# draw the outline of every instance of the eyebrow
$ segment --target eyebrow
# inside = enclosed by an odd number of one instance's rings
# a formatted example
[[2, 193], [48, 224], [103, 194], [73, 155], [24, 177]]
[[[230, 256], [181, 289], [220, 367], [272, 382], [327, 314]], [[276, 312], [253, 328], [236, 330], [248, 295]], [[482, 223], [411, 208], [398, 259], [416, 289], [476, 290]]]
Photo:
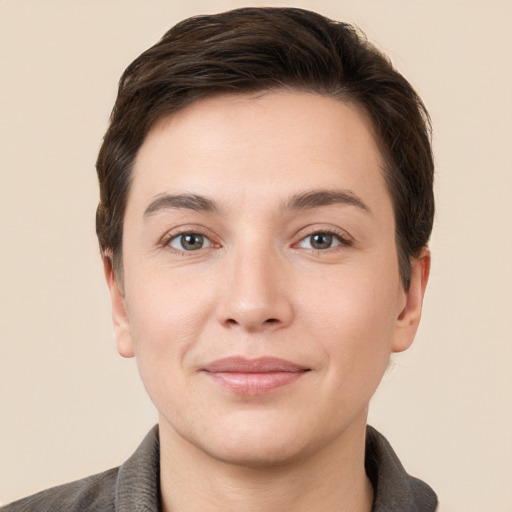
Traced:
[[173, 195], [164, 193], [157, 196], [144, 211], [144, 219], [162, 210], [171, 209], [188, 209], [200, 212], [207, 212], [218, 213], [219, 209], [214, 201], [206, 197], [194, 194], [181, 194]]
[[[285, 202], [282, 209], [285, 211], [302, 210], [312, 209], [337, 204], [355, 206], [366, 212], [371, 214], [370, 208], [355, 194], [349, 190], [317, 190], [300, 193], [293, 195], [289, 200]], [[220, 213], [220, 209], [214, 200], [201, 195], [184, 193], [175, 195], [163, 193], [158, 195], [149, 205], [144, 212], [144, 218], [147, 218], [156, 213], [162, 210], [173, 209], [187, 209], [200, 212]]]
[[356, 194], [349, 190], [315, 190], [297, 194], [292, 196], [285, 205], [285, 210], [301, 210], [310, 209], [337, 204], [355, 206], [370, 214], [372, 213], [371, 210]]

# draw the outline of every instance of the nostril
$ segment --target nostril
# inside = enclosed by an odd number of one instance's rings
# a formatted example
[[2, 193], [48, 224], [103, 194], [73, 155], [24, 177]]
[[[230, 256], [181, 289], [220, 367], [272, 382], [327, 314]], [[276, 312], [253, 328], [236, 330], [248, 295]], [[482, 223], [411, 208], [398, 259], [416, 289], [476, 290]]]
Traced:
[[270, 318], [266, 320], [265, 319], [265, 323], [274, 323], [278, 322], [278, 320], [274, 318]]

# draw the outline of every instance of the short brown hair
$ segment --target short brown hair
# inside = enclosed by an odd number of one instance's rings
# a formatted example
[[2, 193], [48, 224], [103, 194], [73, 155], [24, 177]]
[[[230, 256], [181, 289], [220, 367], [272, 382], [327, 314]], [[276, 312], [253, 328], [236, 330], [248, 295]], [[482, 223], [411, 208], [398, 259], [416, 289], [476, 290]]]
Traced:
[[401, 280], [406, 290], [409, 286], [411, 275], [411, 258], [416, 257], [427, 244], [432, 228], [434, 212], [433, 177], [430, 119], [422, 101], [404, 77], [394, 69], [388, 58], [367, 41], [363, 34], [351, 25], [330, 20], [314, 12], [295, 8], [242, 8], [218, 14], [193, 17], [176, 24], [155, 44], [128, 66], [120, 80], [117, 98], [97, 161], [100, 195], [96, 218], [96, 229], [102, 253], [112, 254], [115, 271], [122, 269], [122, 243], [123, 221], [135, 157], [149, 130], [157, 120], [201, 99], [215, 94], [244, 93], [285, 88], [316, 93], [355, 103], [365, 111], [373, 124], [386, 162], [384, 174], [393, 203], [396, 226], [396, 242]]

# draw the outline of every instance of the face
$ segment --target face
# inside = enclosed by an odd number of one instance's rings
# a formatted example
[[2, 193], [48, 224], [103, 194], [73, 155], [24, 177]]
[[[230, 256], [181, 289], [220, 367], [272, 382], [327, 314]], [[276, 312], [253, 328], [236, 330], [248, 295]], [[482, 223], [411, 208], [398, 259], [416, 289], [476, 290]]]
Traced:
[[159, 411], [161, 435], [220, 460], [250, 464], [280, 463], [333, 447], [349, 429], [364, 429], [368, 403], [384, 373], [391, 352], [406, 349], [412, 341], [419, 319], [428, 266], [428, 253], [414, 263], [411, 288], [405, 293], [399, 277], [392, 203], [383, 178], [384, 163], [368, 120], [357, 107], [337, 100], [307, 93], [276, 92], [254, 96], [223, 96], [200, 101], [154, 125], [138, 154], [124, 222], [123, 247], [124, 284], [121, 290], [107, 264], [117, 342], [121, 355], [136, 357], [144, 385]]

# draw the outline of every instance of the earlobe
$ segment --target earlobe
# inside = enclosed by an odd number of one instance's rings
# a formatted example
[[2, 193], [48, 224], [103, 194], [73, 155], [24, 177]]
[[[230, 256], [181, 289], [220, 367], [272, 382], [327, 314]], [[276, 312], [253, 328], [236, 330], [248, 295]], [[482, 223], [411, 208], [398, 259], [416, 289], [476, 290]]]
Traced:
[[125, 306], [125, 299], [123, 291], [121, 289], [115, 274], [112, 263], [112, 255], [103, 253], [102, 257], [106, 281], [109, 289], [111, 300], [113, 325], [117, 349], [119, 354], [123, 357], [129, 358], [134, 357], [135, 353], [131, 332], [130, 325]]
[[392, 352], [400, 352], [409, 348], [413, 341], [420, 322], [424, 295], [429, 276], [431, 256], [428, 248], [424, 248], [418, 257], [411, 262], [412, 268], [411, 281], [409, 289], [405, 292], [405, 305], [397, 317], [395, 329], [395, 336], [392, 347]]

